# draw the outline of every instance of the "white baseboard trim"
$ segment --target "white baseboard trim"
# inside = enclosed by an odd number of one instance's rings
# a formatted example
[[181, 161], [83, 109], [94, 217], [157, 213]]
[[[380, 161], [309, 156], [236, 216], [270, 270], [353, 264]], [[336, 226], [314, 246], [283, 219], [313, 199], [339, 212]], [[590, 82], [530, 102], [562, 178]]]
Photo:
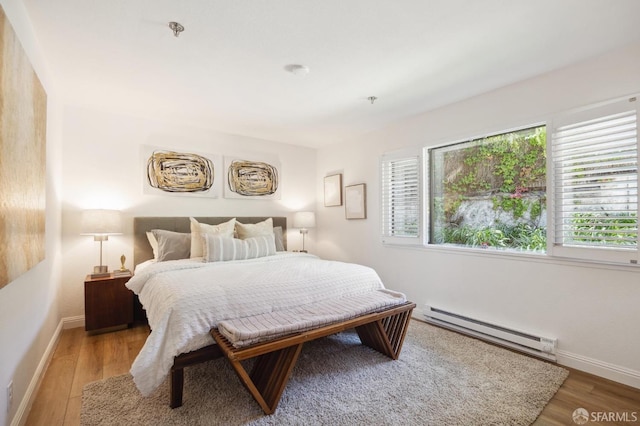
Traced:
[[63, 329], [69, 329], [83, 327], [85, 326], [85, 316], [83, 315], [78, 315], [80, 316], [68, 317], [64, 318], [61, 320], [63, 324]]
[[34, 398], [41, 381], [53, 355], [63, 328], [63, 321], [61, 320], [56, 328], [50, 341], [37, 367], [26, 391], [11, 422], [11, 426], [22, 426], [26, 423], [29, 412], [33, 403]]
[[562, 350], [557, 350], [557, 356], [558, 364], [573, 368], [601, 377], [630, 386], [640, 389], [640, 371], [634, 370], [624, 367], [608, 363], [595, 359]]

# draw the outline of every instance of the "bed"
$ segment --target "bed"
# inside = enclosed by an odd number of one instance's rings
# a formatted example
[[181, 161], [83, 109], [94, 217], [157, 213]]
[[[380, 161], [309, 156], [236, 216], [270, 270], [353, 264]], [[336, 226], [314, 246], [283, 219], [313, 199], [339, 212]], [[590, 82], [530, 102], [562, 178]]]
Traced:
[[[286, 218], [244, 217], [240, 218], [222, 217], [134, 217], [134, 265], [144, 265], [126, 285], [136, 293], [147, 312], [151, 333], [130, 369], [135, 382], [142, 395], [149, 395], [169, 374], [171, 390], [170, 404], [172, 408], [182, 405], [183, 368], [222, 356], [224, 351], [214, 342], [213, 331], [223, 322], [248, 319], [261, 319], [260, 324], [271, 324], [274, 314], [290, 313], [295, 318], [302, 316], [299, 311], [291, 311], [300, 306], [316, 307], [332, 305], [332, 301], [351, 300], [360, 305], [371, 295], [375, 295], [370, 304], [366, 305], [364, 313], [377, 312], [400, 304], [409, 305], [403, 295], [386, 290], [373, 269], [360, 265], [320, 260], [311, 254], [276, 251], [278, 233], [271, 231], [270, 236], [253, 236], [252, 232], [262, 229], [267, 221], [274, 231], [280, 226], [280, 249], [286, 248]], [[245, 225], [235, 229], [244, 240], [208, 235], [196, 240], [204, 240], [203, 258], [189, 259], [173, 258], [163, 262], [148, 262], [155, 257], [147, 233], [153, 230], [162, 239], [164, 231], [179, 233], [181, 238], [192, 230], [194, 221], [204, 229], [211, 225], [224, 228], [235, 219]], [[259, 332], [260, 339], [249, 341], [247, 345], [260, 345], [260, 340], [271, 340], [294, 333], [300, 336], [311, 331], [336, 327], [337, 317], [319, 324], [317, 312], [305, 328], [289, 329], [285, 315], [284, 325], [285, 333], [277, 336]], [[236, 253], [244, 253], [249, 259], [237, 260]], [[400, 336], [400, 348], [406, 331], [406, 323]], [[327, 314], [324, 310], [320, 316], [324, 320]], [[364, 318], [359, 312], [353, 315]]]

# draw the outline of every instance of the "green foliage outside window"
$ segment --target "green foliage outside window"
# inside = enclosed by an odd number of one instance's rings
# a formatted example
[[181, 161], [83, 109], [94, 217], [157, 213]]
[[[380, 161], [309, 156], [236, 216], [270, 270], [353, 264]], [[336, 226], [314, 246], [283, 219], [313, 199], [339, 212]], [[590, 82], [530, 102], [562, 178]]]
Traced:
[[443, 233], [443, 240], [447, 243], [478, 247], [517, 248], [523, 250], [538, 251], [542, 251], [546, 250], [546, 229], [542, 227], [534, 227], [528, 224], [523, 223], [512, 226], [501, 224], [494, 227], [475, 228], [468, 226], [455, 226], [444, 228]]
[[[448, 147], [436, 155], [434, 165], [441, 168], [435, 183], [437, 196], [433, 200], [433, 229], [435, 242], [482, 247], [494, 247], [541, 251], [546, 250], [546, 228], [540, 224], [546, 207], [546, 128], [542, 126], [488, 137], [461, 144], [460, 148]], [[508, 213], [512, 219], [509, 224], [499, 223], [472, 226], [464, 224], [464, 217], [460, 217], [459, 209], [463, 202], [473, 203], [477, 199], [490, 199], [494, 211]]]
[[583, 213], [574, 213], [570, 221], [572, 226], [570, 234], [566, 236], [569, 241], [578, 244], [600, 244], [604, 242], [621, 246], [635, 246], [637, 239], [637, 214], [624, 212], [603, 212], [598, 214], [590, 212]]

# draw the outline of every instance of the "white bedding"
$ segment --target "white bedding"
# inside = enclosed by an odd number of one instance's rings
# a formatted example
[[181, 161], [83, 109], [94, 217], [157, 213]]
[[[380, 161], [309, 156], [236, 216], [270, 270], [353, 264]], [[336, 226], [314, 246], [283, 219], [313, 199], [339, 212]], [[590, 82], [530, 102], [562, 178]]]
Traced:
[[147, 396], [161, 384], [169, 373], [175, 356], [215, 343], [208, 332], [222, 320], [263, 314], [319, 301], [356, 295], [384, 288], [380, 279], [373, 269], [360, 265], [322, 260], [312, 255], [300, 253], [279, 253], [275, 255], [249, 260], [205, 263], [200, 261], [188, 260], [160, 262], [148, 266], [134, 276], [126, 285], [137, 294], [146, 310], [148, 320], [152, 331], [131, 368], [131, 373], [138, 388], [143, 395]]

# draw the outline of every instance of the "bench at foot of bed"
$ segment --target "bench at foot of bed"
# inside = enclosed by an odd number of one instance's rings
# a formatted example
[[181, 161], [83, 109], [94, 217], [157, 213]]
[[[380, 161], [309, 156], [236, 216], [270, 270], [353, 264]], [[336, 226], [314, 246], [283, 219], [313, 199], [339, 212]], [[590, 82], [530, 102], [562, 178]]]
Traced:
[[[261, 407], [266, 414], [272, 414], [275, 410], [300, 353], [302, 346], [305, 342], [355, 328], [362, 343], [395, 360], [399, 357], [407, 330], [412, 311], [417, 306], [409, 301], [383, 310], [274, 340], [267, 341], [243, 348], [236, 348], [216, 329], [212, 329], [211, 333], [222, 352], [231, 364], [241, 381]], [[250, 374], [246, 372], [240, 361], [257, 358]]]

